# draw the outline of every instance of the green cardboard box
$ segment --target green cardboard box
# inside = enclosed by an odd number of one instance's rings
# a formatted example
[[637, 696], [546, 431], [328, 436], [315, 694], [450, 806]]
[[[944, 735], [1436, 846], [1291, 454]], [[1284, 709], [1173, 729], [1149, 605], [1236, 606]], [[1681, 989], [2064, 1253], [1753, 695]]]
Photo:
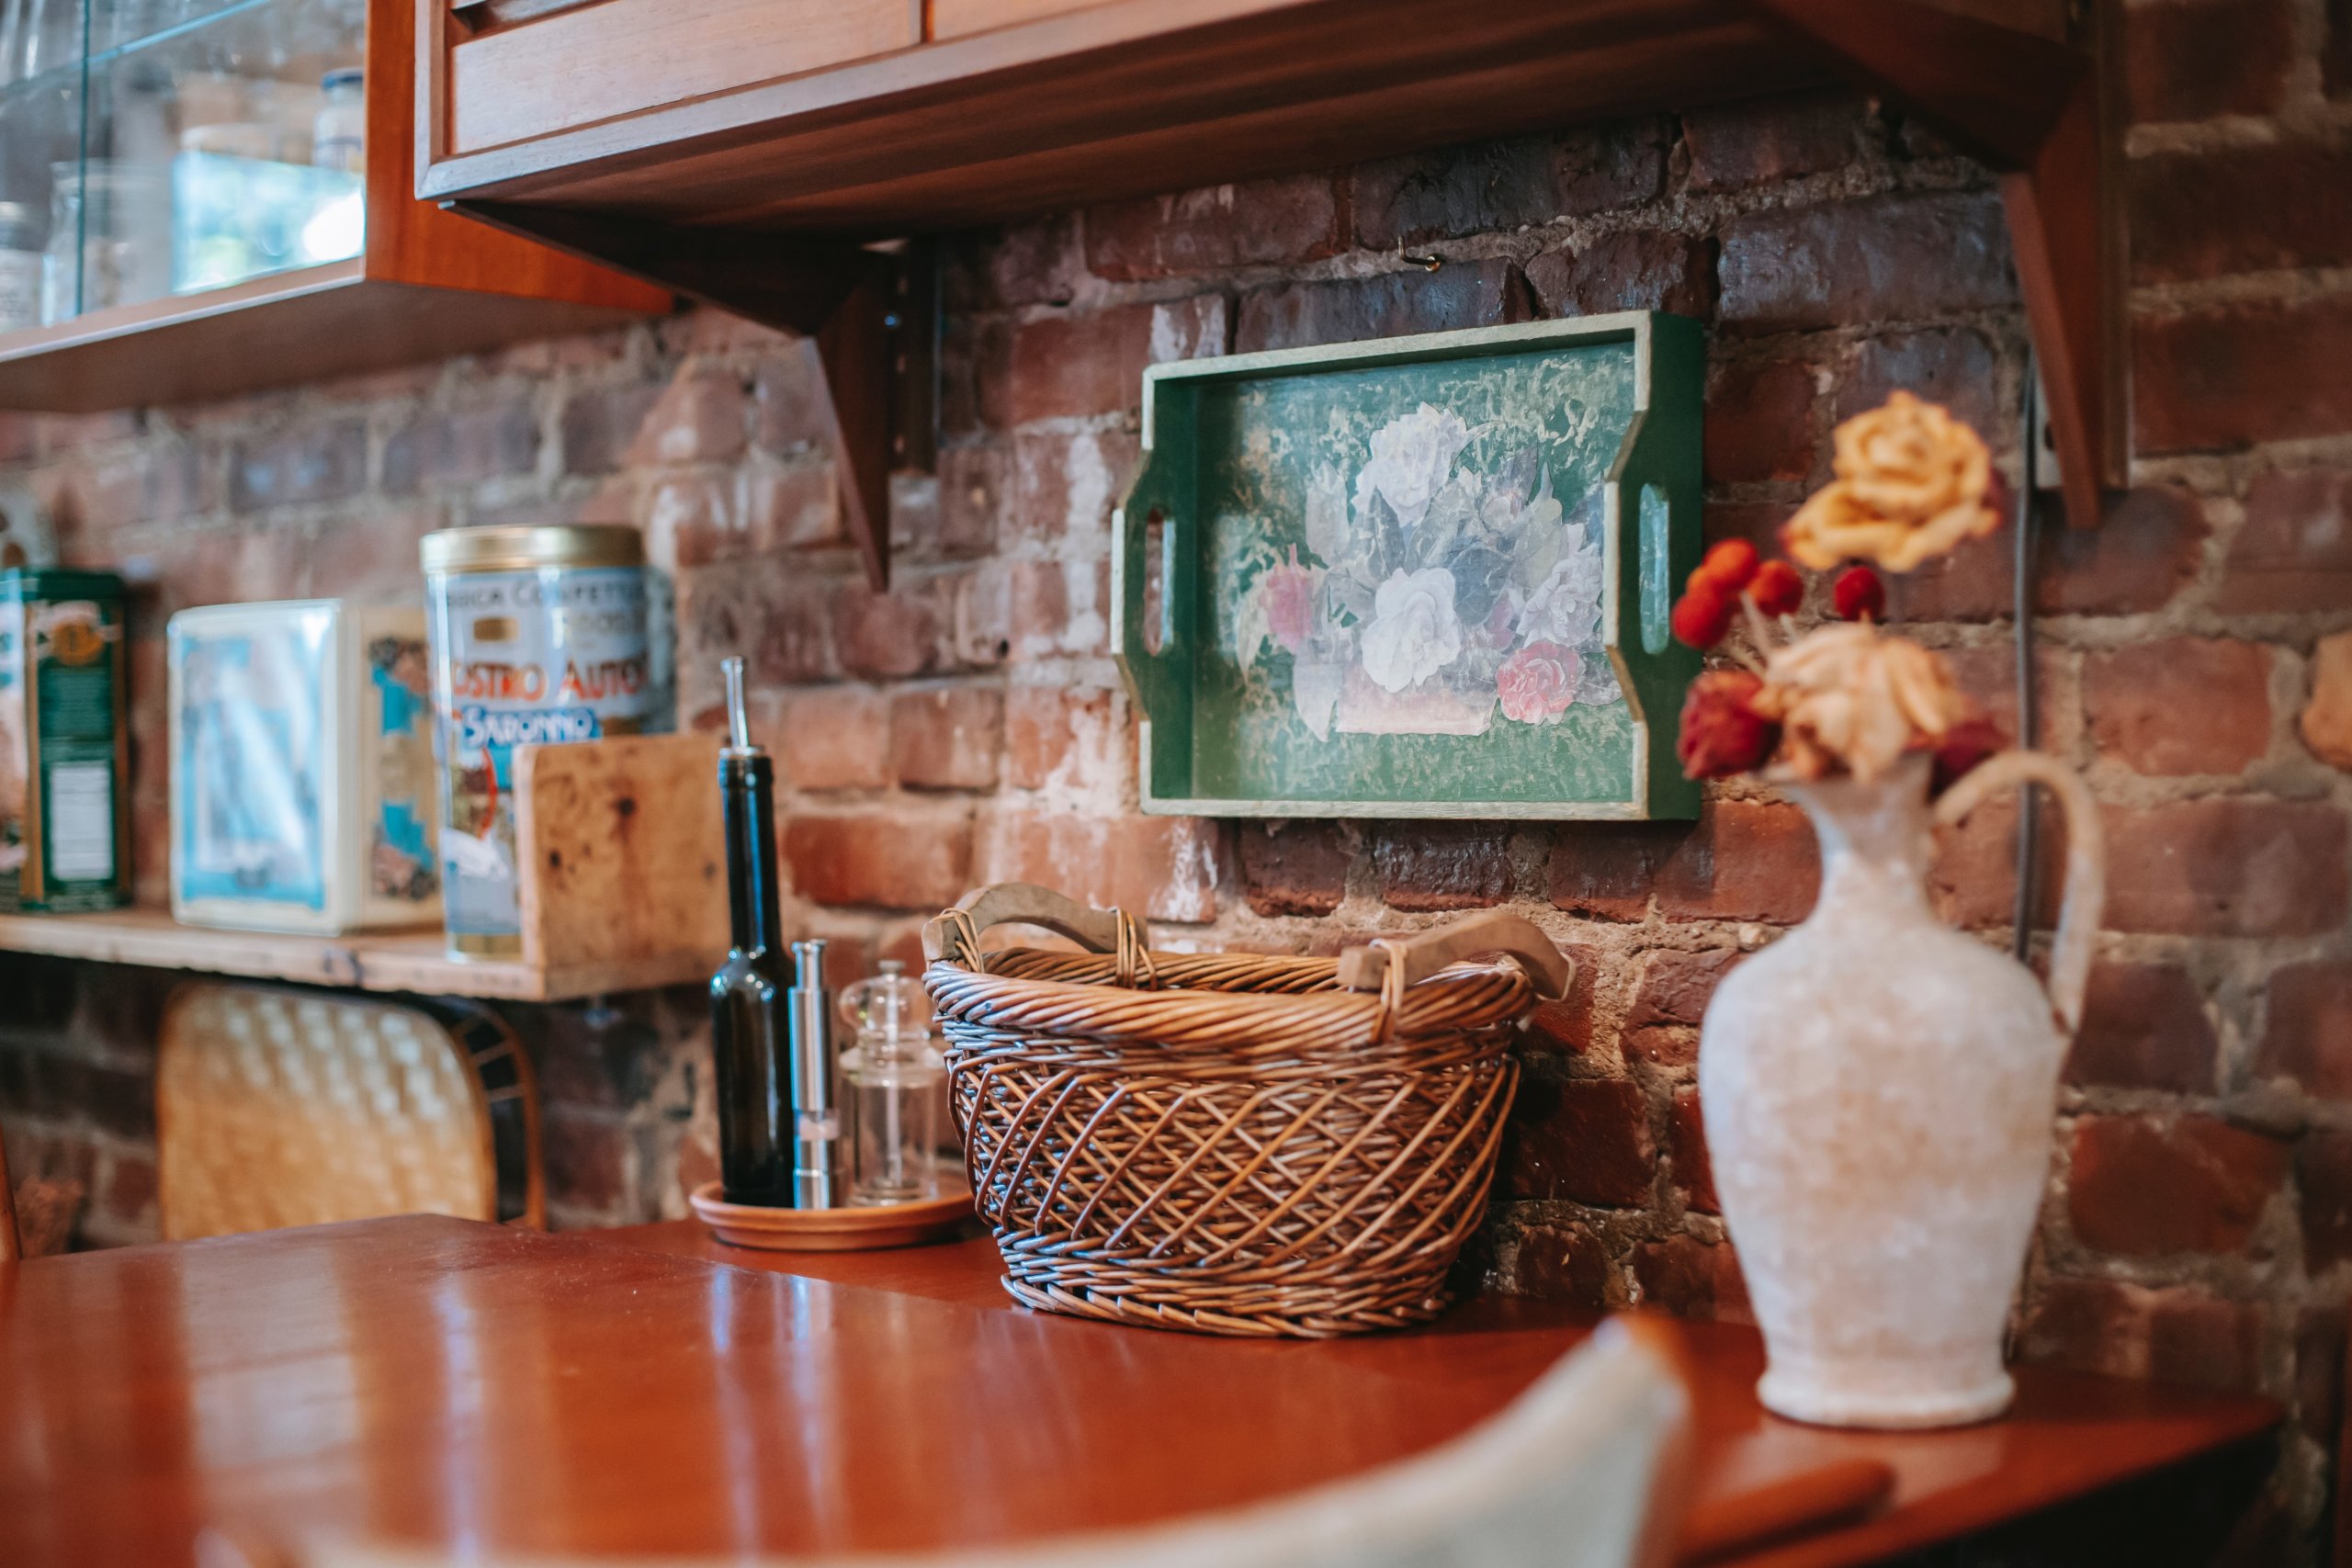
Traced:
[[77, 911], [116, 908], [129, 901], [129, 843], [124, 587], [119, 576], [101, 571], [13, 568], [0, 571], [0, 911]]

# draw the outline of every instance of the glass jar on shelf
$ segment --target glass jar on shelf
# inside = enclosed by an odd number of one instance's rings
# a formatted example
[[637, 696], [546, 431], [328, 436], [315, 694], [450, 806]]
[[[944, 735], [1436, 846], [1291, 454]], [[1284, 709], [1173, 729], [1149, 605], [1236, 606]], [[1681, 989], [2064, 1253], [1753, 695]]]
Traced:
[[15, 332], [40, 324], [45, 256], [35, 215], [29, 205], [0, 199], [0, 333]]
[[364, 142], [366, 124], [363, 70], [355, 66], [326, 72], [320, 83], [324, 101], [315, 118], [311, 161], [317, 167], [357, 175], [364, 173]]
[[93, 160], [86, 163], [62, 162], [52, 166], [53, 191], [51, 227], [43, 268], [41, 320], [47, 324], [107, 308], [158, 299], [170, 292], [172, 267], [170, 170], [151, 164]]
[[929, 999], [899, 961], [883, 961], [877, 976], [846, 987], [837, 1006], [852, 1045], [840, 1058], [852, 1158], [852, 1204], [873, 1205], [919, 1201], [938, 1196], [938, 1111], [944, 1097], [944, 1060], [933, 1043]]

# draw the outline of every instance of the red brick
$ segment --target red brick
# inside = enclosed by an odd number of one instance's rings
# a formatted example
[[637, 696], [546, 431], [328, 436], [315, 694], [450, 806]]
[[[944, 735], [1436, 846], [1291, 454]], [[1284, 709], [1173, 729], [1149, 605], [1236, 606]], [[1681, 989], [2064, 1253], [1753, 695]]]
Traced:
[[741, 454], [747, 442], [748, 403], [741, 378], [730, 373], [706, 371], [682, 374], [667, 387], [642, 423], [631, 449], [631, 460], [641, 463], [674, 463], [729, 460]]
[[1655, 1307], [1678, 1316], [1742, 1323], [1753, 1321], [1747, 1291], [1735, 1251], [1729, 1245], [1707, 1243], [1694, 1236], [1678, 1235], [1635, 1247], [1630, 1258], [1638, 1291], [1637, 1304]]
[[1055, 541], [1067, 537], [1093, 538], [1107, 536], [1111, 513], [1123, 496], [1139, 457], [1139, 438], [1125, 432], [1084, 431], [1073, 434], [1048, 432], [1021, 434], [1014, 440], [1014, 503], [1007, 514], [1005, 531], [1011, 538]]
[[809, 339], [762, 366], [753, 380], [754, 438], [761, 450], [780, 454], [831, 441], [833, 426], [831, 395], [815, 343]]
[[2321, 51], [2324, 91], [2333, 99], [2352, 95], [2352, 0], [2328, 0], [2325, 17], [2325, 33]]
[[1704, 807], [1697, 831], [1686, 838], [1660, 871], [1657, 886], [1659, 910], [1669, 919], [1758, 920], [1788, 925], [1802, 919], [1813, 906], [1818, 888], [1818, 857], [1811, 829], [1798, 807], [1775, 803], [1716, 801]]
[[1157, 361], [1223, 353], [1227, 321], [1224, 298], [1212, 295], [1174, 301], [1118, 306], [1093, 311], [1046, 315], [1021, 323], [1013, 333], [1007, 394], [1009, 416], [1014, 424], [1060, 417], [1090, 417], [1138, 408], [1143, 368]]
[[2336, 609], [2352, 603], [2352, 468], [2316, 468], [2259, 474], [2251, 481], [2245, 504], [2245, 523], [2228, 552], [2215, 607], [2225, 613], [2291, 613]]
[[1003, 744], [1003, 695], [992, 688], [967, 686], [896, 694], [890, 705], [890, 764], [902, 785], [923, 789], [994, 789]]
[[2259, 644], [2182, 637], [2143, 642], [2086, 657], [2083, 673], [2083, 702], [2089, 732], [2101, 753], [2144, 775], [2235, 774], [2263, 756], [2269, 748], [2272, 726], [2268, 690], [2271, 653]]
[[1329, 915], [1344, 900], [1347, 876], [1355, 855], [1355, 842], [1339, 823], [1292, 821], [1242, 825], [1238, 830], [1238, 860], [1245, 897], [1253, 911], [1262, 916]]
[[1076, 213], [1064, 213], [966, 239], [951, 256], [945, 273], [948, 309], [958, 311], [1004, 307], [1067, 304], [1074, 296], [1086, 272], [1079, 243], [1080, 220]]
[[139, 448], [76, 466], [69, 472], [58, 522], [69, 531], [76, 525], [101, 535], [152, 523], [167, 522], [216, 509], [220, 500], [220, 485], [202, 452], [192, 446]]
[[1533, 259], [1525, 275], [1544, 314], [1583, 315], [1631, 310], [1661, 310], [1704, 319], [1713, 311], [1713, 249], [1711, 242], [1685, 235], [1650, 231], [1624, 231], [1595, 237], [1578, 251], [1554, 250]]
[[784, 823], [783, 854], [798, 895], [819, 904], [933, 911], [951, 906], [971, 884], [972, 827], [966, 812], [918, 811], [901, 808], [840, 815], [788, 814]]
[[1820, 429], [1815, 415], [1815, 367], [1803, 361], [1770, 361], [1721, 367], [1707, 402], [1704, 436], [1705, 478], [1712, 483], [1801, 481], [1812, 475], [1820, 456]]
[[[2197, 577], [2210, 529], [2200, 501], [2189, 491], [2175, 486], [2147, 486], [2131, 490], [2112, 502], [2100, 527], [2064, 527], [2054, 514], [2037, 530], [2036, 610], [2044, 615], [2129, 615], [2161, 609]], [[1996, 546], [2014, 544], [2005, 531], [1992, 541]]]
[[1670, 1066], [1689, 1066], [1696, 1059], [1699, 1026], [1709, 1000], [1722, 979], [1743, 955], [1736, 950], [1725, 949], [1694, 953], [1666, 950], [1650, 953], [1644, 957], [1636, 993], [1624, 1019], [1623, 1048], [1627, 1056]]
[[1000, 446], [959, 446], [942, 452], [939, 458], [940, 523], [938, 547], [942, 554], [956, 558], [985, 555], [996, 547], [1001, 513], [1011, 491], [1007, 455]]
[[1607, 1306], [1611, 1269], [1604, 1244], [1588, 1229], [1579, 1225], [1531, 1224], [1520, 1228], [1511, 1237], [1507, 1263], [1492, 1287], [1500, 1294], [1548, 1301], [1593, 1310]]
[[1119, 795], [1134, 753], [1120, 694], [1110, 691], [1076, 689], [1060, 685], [1017, 685], [1007, 691], [1005, 713], [1008, 784], [1019, 788], [1038, 789], [1058, 786], [1074, 790], [1102, 789]]
[[2140, 122], [2199, 120], [2230, 114], [2262, 115], [2274, 112], [2281, 104], [2295, 51], [2292, 9], [2284, 0], [2172, 0], [2120, 10], [2123, 21], [2125, 93], [2131, 118]]
[[1637, 1207], [1648, 1204], [1653, 1195], [1657, 1160], [1646, 1102], [1638, 1086], [1622, 1079], [1530, 1079], [1522, 1080], [1513, 1111], [1502, 1179], [1505, 1192], [1514, 1198], [1570, 1201], [1603, 1206]]
[[1724, 322], [1748, 332], [1781, 332], [1928, 317], [2012, 303], [2017, 294], [2005, 222], [1998, 199], [1988, 192], [1901, 193], [1797, 209], [1770, 209], [1733, 218], [1723, 229], [1720, 314]]
[[1789, 96], [1689, 112], [1682, 118], [1684, 140], [1690, 154], [1690, 183], [1695, 190], [1728, 190], [1842, 168], [1854, 158], [1864, 122], [1865, 105], [1844, 93]]
[[354, 419], [293, 428], [275, 434], [241, 440], [230, 449], [230, 503], [242, 513], [283, 505], [334, 502], [358, 494], [368, 483], [368, 443], [365, 421]]
[[1331, 281], [1285, 284], [1251, 292], [1241, 299], [1235, 342], [1236, 350], [1247, 352], [1513, 322], [1529, 319], [1532, 311], [1525, 282], [1513, 264], [1501, 257], [1447, 265], [1433, 275], [1416, 269]]
[[2132, 270], [2136, 281], [2148, 284], [2207, 279], [2237, 273], [2341, 265], [2352, 260], [2352, 204], [2340, 195], [2352, 184], [2352, 145], [2286, 140], [2199, 152], [2163, 152], [2132, 160], [2128, 166]]
[[1527, 1024], [1521, 1045], [1524, 1050], [1583, 1055], [1594, 1048], [1596, 997], [1606, 981], [1608, 960], [1595, 948], [1582, 943], [1559, 943], [1560, 949], [1576, 966], [1575, 979], [1566, 998], [1540, 1003]]
[[1310, 174], [1224, 185], [1095, 207], [1085, 213], [1086, 265], [1098, 276], [1118, 280], [1137, 280], [1244, 266], [1297, 265], [1335, 254], [1346, 243], [1341, 209], [1331, 175]]
[[[2005, 640], [1941, 650], [1958, 689], [1976, 702], [2006, 739], [2018, 739], [2018, 712], [2014, 641]], [[2063, 754], [2071, 747], [2075, 728], [2059, 695], [2068, 656], [2064, 649], [2044, 645], [2037, 648], [2038, 733], [2030, 744]]]
[[2109, 1376], [2199, 1384], [2207, 1387], [2250, 1391], [2259, 1386], [2264, 1314], [2259, 1304], [2215, 1299], [2194, 1287], [2149, 1288], [2114, 1280], [2059, 1277], [2042, 1280], [2026, 1313], [2021, 1349], [2027, 1360]]
[[2320, 1099], [2337, 1102], [2352, 1100], [2352, 965], [2335, 960], [2291, 964], [2277, 971], [2267, 983], [2267, 1024], [2251, 1065], [2256, 1076], [2288, 1077]]
[[346, 597], [371, 604], [414, 602], [420, 592], [419, 542], [424, 534], [447, 526], [447, 514], [438, 505], [424, 505], [372, 514], [365, 523], [329, 526], [320, 530], [306, 550], [306, 592], [318, 595]]
[[2106, 926], [2109, 930], [2221, 936], [2293, 936], [2335, 931], [2346, 919], [2346, 821], [2335, 807], [2323, 804], [2231, 797], [2178, 802], [2141, 808], [2109, 807], [2104, 816], [2109, 855]]
[[754, 553], [755, 542], [735, 503], [734, 485], [715, 476], [688, 474], [663, 479], [650, 492], [642, 531], [648, 560], [656, 567], [673, 570], [735, 559]]
[[2149, 1256], [2178, 1252], [2237, 1253], [2245, 1247], [2286, 1171], [2286, 1150], [2276, 1141], [2211, 1118], [2187, 1115], [2177, 1117], [2089, 1116], [2077, 1120], [2073, 1136], [2068, 1213], [2075, 1235], [2087, 1247], [2112, 1253]]
[[1710, 1214], [1720, 1214], [1720, 1203], [1713, 1183], [1711, 1164], [1704, 1135], [1703, 1117], [1697, 1089], [1685, 1087], [1675, 1091], [1669, 1113], [1669, 1131], [1674, 1185], [1686, 1205], [1692, 1210]]
[[2352, 299], [2332, 298], [2298, 304], [2261, 303], [2227, 304], [2140, 320], [2135, 323], [2133, 386], [2139, 451], [2144, 456], [2329, 435], [2352, 431], [2352, 378], [2342, 372], [2352, 357]]
[[889, 706], [882, 694], [862, 687], [832, 687], [787, 693], [783, 699], [781, 721], [770, 735], [756, 737], [770, 745], [776, 758], [780, 782], [799, 792], [885, 788], [891, 782]]
[[492, 407], [421, 415], [390, 434], [382, 455], [381, 487], [389, 494], [406, 494], [425, 488], [475, 483], [498, 477], [530, 473], [537, 466], [540, 440], [538, 414], [527, 400]]
[[1841, 422], [1883, 404], [1897, 389], [1948, 408], [1953, 416], [1973, 426], [1996, 451], [2011, 445], [2009, 419], [2002, 408], [1997, 359], [1991, 344], [1981, 333], [1962, 328], [1893, 333], [1868, 339], [1857, 346], [1849, 368], [1838, 383], [1835, 419]]
[[1362, 163], [1351, 174], [1351, 197], [1358, 245], [1377, 251], [1490, 230], [1519, 228], [1550, 220], [1556, 211], [1552, 175], [1553, 144], [1549, 138], [1538, 136], [1449, 147]]
[[928, 672], [941, 663], [943, 629], [931, 598], [916, 585], [902, 585], [878, 594], [861, 581], [842, 585], [833, 597], [833, 614], [839, 653], [843, 667], [854, 673], [874, 677], [906, 677]]
[[2213, 1091], [2218, 1044], [2199, 988], [2188, 974], [2171, 965], [2099, 961], [2091, 970], [2081, 1029], [2071, 1048], [2064, 1076], [2068, 1083], [2203, 1095]]
[[663, 389], [654, 385], [634, 383], [581, 389], [565, 403], [560, 424], [563, 468], [567, 473], [594, 476], [610, 473], [622, 466]]
[[739, 491], [745, 529], [754, 549], [825, 547], [846, 542], [835, 470], [827, 463], [779, 468], [756, 468], [740, 477]]
[[2319, 1130], [2305, 1135], [2295, 1153], [2295, 1172], [2306, 1274], [2316, 1276], [2352, 1257], [2352, 1134]]
[[107, 1177], [102, 1204], [108, 1213], [118, 1221], [131, 1222], [150, 1216], [154, 1209], [158, 1189], [157, 1169], [153, 1160], [140, 1155], [118, 1152], [107, 1163]]
[[1216, 913], [1217, 856], [1216, 826], [1199, 819], [1127, 815], [1113, 818], [1086, 817], [1067, 811], [996, 811], [985, 824], [979, 859], [981, 882], [1026, 881], [1040, 883], [1096, 908], [1119, 908], [1153, 919], [1198, 923], [1215, 919]]
[[1483, 825], [1417, 822], [1385, 826], [1374, 835], [1373, 860], [1382, 900], [1392, 908], [1411, 911], [1439, 911], [1487, 907], [1500, 903], [1510, 892], [1513, 874], [1510, 853], [1510, 829]]
[[1010, 378], [1013, 336], [1012, 322], [1001, 316], [951, 316], [943, 328], [940, 348], [940, 425], [942, 434], [951, 437], [983, 430], [1003, 429], [1010, 424]]
[[1673, 129], [1667, 119], [1652, 117], [1572, 130], [1557, 137], [1552, 151], [1552, 176], [1556, 215], [1575, 217], [1635, 205], [1663, 195]]
[[1648, 823], [1634, 825], [1577, 825], [1560, 829], [1550, 860], [1550, 895], [1556, 907], [1580, 916], [1615, 921], [1639, 921], [1646, 917], [1658, 873], [1694, 829], [1681, 823]]
[[2294, 1346], [2294, 1407], [2299, 1426], [2317, 1442], [2330, 1442], [2339, 1438], [2343, 1419], [2346, 1380], [2346, 1310], [2341, 1303], [2306, 1305], [2297, 1315]]

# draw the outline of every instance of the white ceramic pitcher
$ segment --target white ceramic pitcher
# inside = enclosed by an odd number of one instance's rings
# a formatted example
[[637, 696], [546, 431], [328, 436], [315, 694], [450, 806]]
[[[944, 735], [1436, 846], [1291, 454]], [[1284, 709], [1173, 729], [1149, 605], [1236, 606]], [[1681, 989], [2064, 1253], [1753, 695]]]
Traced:
[[[1917, 1428], [1981, 1420], [2005, 1410], [2015, 1391], [2002, 1360], [2003, 1332], [2045, 1186], [2061, 1063], [2078, 1023], [2104, 887], [2104, 856], [2098, 810], [2076, 773], [2046, 755], [2018, 750], [1981, 763], [1930, 808], [1924, 754], [1868, 785], [1842, 777], [1792, 789], [1818, 836], [1824, 866], [1818, 903], [1803, 925], [1739, 965], [1718, 989], [1704, 1015], [1698, 1074], [1714, 1182], [1769, 1353], [1760, 1402], [1791, 1419], [1837, 1426]], [[2063, 806], [2071, 849], [2048, 989], [2011, 957], [1937, 920], [1925, 894], [1934, 822], [1957, 822], [1996, 790], [2032, 783], [2049, 787]]]

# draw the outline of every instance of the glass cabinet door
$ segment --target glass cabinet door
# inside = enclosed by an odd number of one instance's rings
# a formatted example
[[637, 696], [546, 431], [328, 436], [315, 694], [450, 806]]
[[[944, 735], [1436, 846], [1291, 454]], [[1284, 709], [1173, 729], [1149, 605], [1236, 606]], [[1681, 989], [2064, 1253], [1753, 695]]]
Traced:
[[[364, 173], [360, 164], [365, 0], [0, 0], [0, 17], [23, 14], [26, 37], [40, 36], [51, 9], [69, 17], [44, 55], [59, 62], [10, 82], [0, 114], [24, 116], [24, 134], [13, 118], [0, 121], [6, 182], [0, 197], [33, 213], [42, 257], [40, 318], [49, 323], [357, 256], [364, 242]], [[0, 205], [0, 254], [6, 252], [8, 209]]]
[[60, 253], [51, 253], [57, 209], [77, 205], [85, 120], [84, 63], [86, 18], [82, 0], [0, 0], [0, 332], [14, 332], [70, 315], [78, 256], [75, 235], [68, 229]]

